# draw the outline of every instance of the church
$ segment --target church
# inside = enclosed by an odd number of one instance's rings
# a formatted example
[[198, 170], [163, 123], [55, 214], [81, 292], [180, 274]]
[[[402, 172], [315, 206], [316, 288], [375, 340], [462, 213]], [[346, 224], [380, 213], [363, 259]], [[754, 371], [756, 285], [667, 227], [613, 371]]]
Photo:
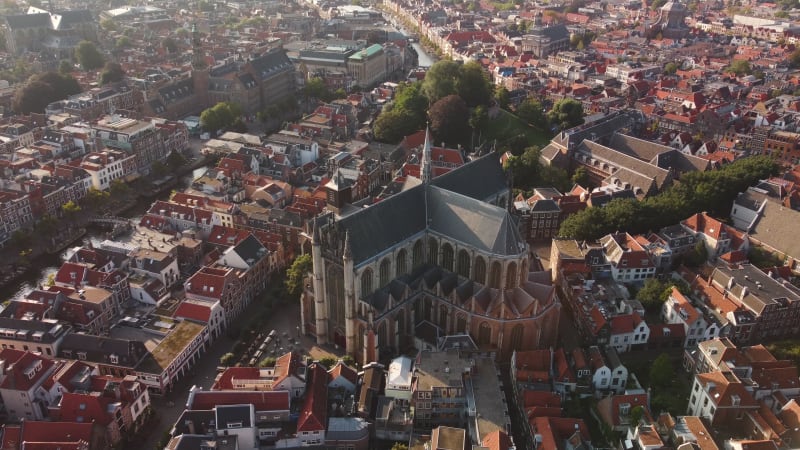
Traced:
[[418, 347], [426, 341], [433, 348], [447, 335], [469, 335], [480, 350], [507, 359], [513, 351], [543, 348], [555, 345], [558, 332], [560, 304], [548, 273], [532, 269], [528, 246], [508, 209], [511, 194], [507, 177], [496, 154], [488, 154], [434, 179], [431, 174], [431, 141], [426, 131], [419, 178], [401, 192], [376, 203], [332, 208], [312, 222], [313, 275], [303, 294], [301, 317], [304, 333], [315, 336], [318, 344], [336, 344], [361, 363], [385, 359]]

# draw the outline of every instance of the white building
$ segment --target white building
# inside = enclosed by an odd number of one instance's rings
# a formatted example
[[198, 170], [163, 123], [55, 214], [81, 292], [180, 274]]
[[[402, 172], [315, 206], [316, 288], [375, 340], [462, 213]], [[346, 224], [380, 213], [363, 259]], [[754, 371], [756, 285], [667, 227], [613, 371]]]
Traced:
[[706, 320], [705, 316], [691, 304], [691, 302], [673, 286], [672, 292], [662, 308], [662, 318], [665, 323], [682, 325], [684, 329], [686, 337], [684, 343], [684, 348], [693, 348], [700, 342], [715, 338], [719, 336], [720, 328], [714, 323]]

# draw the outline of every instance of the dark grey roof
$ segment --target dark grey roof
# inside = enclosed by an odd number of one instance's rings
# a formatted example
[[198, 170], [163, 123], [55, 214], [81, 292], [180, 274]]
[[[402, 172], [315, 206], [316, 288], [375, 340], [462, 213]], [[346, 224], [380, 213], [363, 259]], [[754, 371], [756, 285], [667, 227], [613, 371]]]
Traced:
[[251, 415], [251, 411], [252, 405], [222, 405], [216, 407], [216, 425], [217, 429], [222, 430], [227, 429], [230, 424], [235, 424], [233, 428], [248, 428], [252, 426]]
[[159, 89], [159, 93], [162, 99], [167, 103], [174, 103], [190, 96], [194, 94], [194, 85], [192, 79], [185, 79], [187, 80], [182, 80]]
[[95, 20], [91, 11], [84, 9], [79, 10], [73, 10], [61, 11], [54, 13], [56, 19], [60, 18], [57, 22], [57, 29], [63, 29], [70, 28], [71, 25], [89, 23], [93, 23]]
[[[113, 365], [133, 368], [149, 353], [142, 342], [73, 333], [69, 333], [64, 338], [59, 349], [59, 357], [77, 358], [80, 351], [86, 353], [86, 360], [97, 363], [110, 364], [110, 355], [116, 355], [119, 361]], [[65, 353], [70, 353], [68, 357]]]
[[666, 146], [653, 142], [640, 139], [621, 133], [614, 133], [610, 140], [608, 147], [645, 161], [651, 161], [662, 153], [674, 151], [671, 147]]
[[559, 205], [553, 200], [545, 199], [535, 201], [531, 207], [531, 211], [538, 212], [549, 212], [547, 211], [556, 212], [560, 211]]
[[28, 28], [49, 27], [51, 26], [50, 15], [46, 13], [40, 13], [38, 14], [27, 14], [6, 16], [5, 21], [11, 29], [21, 29]]
[[459, 168], [437, 177], [430, 181], [432, 185], [482, 201], [494, 200], [493, 196], [508, 189], [507, 178], [497, 154], [491, 153], [470, 162]]
[[257, 238], [256, 238], [251, 234], [235, 246], [233, 250], [235, 252], [246, 262], [251, 265], [260, 260], [266, 255], [267, 251]]
[[289, 70], [293, 70], [293, 66], [286, 54], [285, 50], [273, 50], [250, 61], [251, 66], [254, 71], [256, 76], [262, 80], [265, 80], [275, 75]]
[[504, 209], [457, 193], [432, 186], [428, 189], [429, 228], [450, 238], [478, 248], [489, 253], [504, 255], [515, 255], [524, 250], [524, 242], [510, 213]]
[[51, 322], [25, 320], [6, 317], [0, 317], [0, 329], [11, 330], [16, 331], [13, 337], [6, 336], [5, 339], [13, 339], [23, 341], [33, 341], [34, 334], [40, 337], [42, 343], [51, 343], [64, 332], [64, 326]]
[[400, 193], [340, 220], [339, 224], [350, 232], [351, 238], [351, 251], [356, 264], [385, 250], [424, 230], [425, 226], [425, 205], [424, 187], [421, 185]]

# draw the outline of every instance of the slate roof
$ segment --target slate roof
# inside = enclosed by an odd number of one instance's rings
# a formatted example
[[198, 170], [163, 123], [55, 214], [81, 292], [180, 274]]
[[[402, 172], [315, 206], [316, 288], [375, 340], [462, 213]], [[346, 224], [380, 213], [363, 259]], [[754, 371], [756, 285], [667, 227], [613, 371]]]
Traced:
[[512, 217], [506, 210], [468, 197], [431, 186], [428, 190], [429, 228], [453, 239], [476, 247], [493, 254], [508, 255], [518, 254], [524, 250], [524, 242]]
[[750, 236], [772, 248], [776, 249], [795, 259], [800, 259], [800, 240], [796, 239], [797, 225], [800, 220], [800, 212], [795, 211], [784, 207], [778, 203], [770, 201], [767, 202], [760, 217], [756, 220], [750, 232]]
[[259, 78], [263, 81], [277, 74], [288, 70], [292, 70], [293, 66], [291, 62], [287, 56], [285, 51], [271, 51], [250, 61], [250, 64], [257, 78]]
[[37, 14], [32, 14], [12, 15], [6, 17], [6, 22], [10, 29], [15, 29], [35, 28], [42, 27], [50, 27], [51, 24], [50, 19], [50, 15], [46, 13], [41, 13]]
[[59, 353], [61, 357], [66, 357], [65, 352], [72, 352], [70, 358], [76, 358], [78, 352], [85, 352], [87, 361], [105, 364], [111, 364], [109, 357], [112, 353], [118, 356], [118, 362], [112, 365], [134, 368], [142, 359], [145, 355], [149, 354], [145, 346], [142, 342], [73, 333], [69, 333], [64, 338], [61, 344]]
[[248, 428], [252, 426], [250, 414], [251, 405], [221, 405], [215, 407], [216, 413], [216, 424], [218, 429], [227, 429], [229, 424], [235, 423], [240, 425], [235, 428]]
[[483, 157], [472, 161], [457, 169], [432, 179], [431, 185], [450, 191], [456, 192], [471, 198], [484, 201], [493, 200], [492, 196], [508, 188], [507, 178], [496, 154], [491, 153]]

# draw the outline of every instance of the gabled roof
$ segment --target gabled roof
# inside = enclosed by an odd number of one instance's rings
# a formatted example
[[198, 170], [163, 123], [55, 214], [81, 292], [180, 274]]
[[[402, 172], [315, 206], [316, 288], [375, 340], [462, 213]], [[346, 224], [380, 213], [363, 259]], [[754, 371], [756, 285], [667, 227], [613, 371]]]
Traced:
[[312, 431], [325, 431], [327, 423], [328, 374], [320, 364], [313, 364], [308, 369], [308, 387], [304, 401], [297, 424], [297, 432]]
[[207, 305], [186, 300], [184, 300], [174, 312], [173, 317], [184, 318], [200, 322], [207, 323], [209, 322], [211, 313], [211, 308]]
[[26, 391], [44, 382], [54, 364], [53, 360], [36, 355], [30, 352], [10, 349], [4, 349], [0, 351], [0, 360], [4, 361], [3, 372], [4, 379], [0, 384], [0, 388], [9, 390]]
[[332, 381], [339, 377], [342, 377], [349, 381], [354, 385], [357, 383], [358, 374], [354, 369], [345, 364], [340, 359], [335, 366], [328, 371], [329, 376]]
[[255, 410], [260, 412], [267, 411], [288, 411], [290, 408], [290, 395], [288, 391], [281, 390], [277, 391], [229, 391], [195, 391], [187, 404], [187, 409], [200, 410], [209, 410], [221, 405], [232, 405], [253, 404]]

